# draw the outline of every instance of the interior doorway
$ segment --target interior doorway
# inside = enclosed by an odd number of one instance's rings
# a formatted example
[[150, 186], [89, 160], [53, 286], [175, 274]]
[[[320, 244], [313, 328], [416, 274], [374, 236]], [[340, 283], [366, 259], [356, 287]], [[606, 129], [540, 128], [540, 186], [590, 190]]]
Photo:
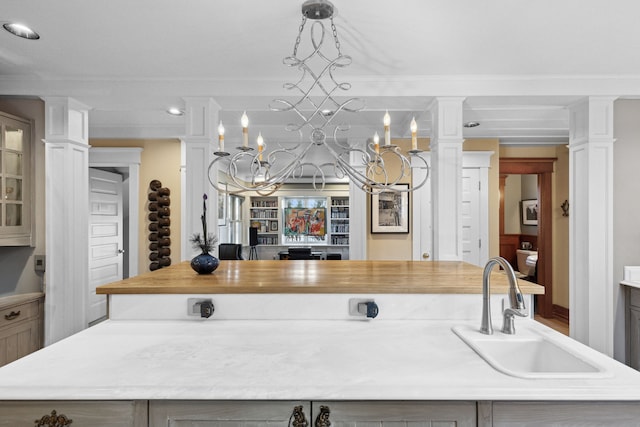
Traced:
[[536, 311], [538, 315], [548, 318], [553, 317], [553, 256], [552, 233], [552, 202], [553, 198], [552, 177], [554, 169], [555, 158], [500, 158], [500, 255], [513, 260], [516, 247], [520, 246], [521, 242], [516, 242], [505, 233], [505, 220], [504, 191], [507, 175], [536, 175], [538, 191], [537, 216], [537, 242], [533, 243], [537, 246], [536, 282], [545, 287], [545, 294], [536, 297]]

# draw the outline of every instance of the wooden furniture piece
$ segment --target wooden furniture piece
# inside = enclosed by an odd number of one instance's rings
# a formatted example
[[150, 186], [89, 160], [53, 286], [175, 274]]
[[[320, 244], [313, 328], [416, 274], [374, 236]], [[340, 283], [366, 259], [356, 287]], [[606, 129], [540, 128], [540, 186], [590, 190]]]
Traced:
[[42, 348], [43, 326], [43, 311], [44, 293], [28, 293], [0, 298], [0, 366], [7, 364], [37, 350]]

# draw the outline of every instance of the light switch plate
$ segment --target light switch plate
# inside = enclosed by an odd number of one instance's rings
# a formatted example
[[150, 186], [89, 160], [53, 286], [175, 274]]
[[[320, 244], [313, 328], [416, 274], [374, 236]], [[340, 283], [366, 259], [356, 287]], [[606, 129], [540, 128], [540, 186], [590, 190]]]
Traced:
[[34, 258], [34, 267], [35, 271], [39, 272], [43, 272], [45, 271], [46, 263], [46, 259], [45, 255], [35, 255]]

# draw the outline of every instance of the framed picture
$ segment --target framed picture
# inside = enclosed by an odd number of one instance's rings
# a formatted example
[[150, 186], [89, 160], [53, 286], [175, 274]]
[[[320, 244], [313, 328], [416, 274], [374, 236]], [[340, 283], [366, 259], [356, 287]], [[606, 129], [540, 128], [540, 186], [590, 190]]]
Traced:
[[278, 230], [278, 221], [270, 221], [270, 229], [269, 231], [273, 232], [277, 232]]
[[[218, 226], [226, 226], [227, 208], [227, 193], [218, 192]], [[220, 183], [218, 185], [220, 189], [224, 188], [226, 191], [226, 184]]]
[[[409, 192], [385, 191], [371, 196], [371, 233], [409, 233]], [[394, 188], [403, 189], [409, 189], [409, 184], [398, 184]]]
[[521, 213], [522, 225], [529, 225], [538, 226], [538, 200], [534, 199], [529, 200], [521, 200]]
[[324, 239], [326, 232], [326, 208], [284, 208], [284, 233], [286, 237], [299, 238], [303, 236], [307, 236]]

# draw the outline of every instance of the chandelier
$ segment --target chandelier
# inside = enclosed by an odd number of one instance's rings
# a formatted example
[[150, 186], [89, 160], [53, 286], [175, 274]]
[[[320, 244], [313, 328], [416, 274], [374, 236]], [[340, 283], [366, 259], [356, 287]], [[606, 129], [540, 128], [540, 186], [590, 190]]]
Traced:
[[[339, 81], [334, 73], [352, 64], [352, 58], [342, 53], [336, 27], [333, 21], [334, 7], [328, 0], [308, 0], [302, 6], [302, 18], [292, 54], [282, 60], [286, 66], [297, 69], [300, 75], [297, 81], [283, 84], [284, 88], [293, 93], [292, 100], [276, 99], [269, 105], [270, 111], [294, 114], [299, 121], [285, 125], [285, 130], [297, 134], [298, 142], [293, 145], [282, 142], [271, 142], [272, 148], [267, 154], [263, 135], [259, 133], [256, 143], [257, 150], [249, 145], [248, 128], [249, 121], [246, 112], [242, 115], [242, 145], [235, 148], [233, 153], [225, 151], [224, 138], [224, 127], [221, 121], [218, 128], [219, 140], [215, 157], [209, 166], [208, 175], [211, 184], [218, 192], [235, 194], [247, 191], [256, 191], [260, 194], [271, 194], [292, 178], [310, 177], [314, 189], [323, 189], [328, 176], [350, 180], [367, 193], [378, 194], [384, 191], [412, 191], [423, 186], [429, 176], [429, 166], [417, 146], [417, 126], [414, 118], [411, 123], [412, 146], [406, 155], [390, 142], [390, 117], [387, 111], [384, 116], [384, 143], [380, 144], [377, 132], [363, 144], [349, 143], [346, 136], [351, 126], [339, 118], [345, 115], [355, 113], [364, 109], [364, 101], [359, 98], [338, 99], [339, 94], [352, 88], [350, 83]], [[312, 52], [305, 56], [299, 56], [298, 50], [308, 19], [313, 21], [309, 30]], [[328, 54], [324, 48], [327, 31], [322, 21], [329, 19], [331, 34], [336, 53]], [[420, 181], [408, 186], [396, 186], [401, 183], [405, 184], [415, 167], [425, 171]], [[220, 186], [216, 174], [219, 169], [229, 177], [224, 188]], [[325, 156], [327, 152], [331, 160], [323, 163], [314, 160]], [[324, 156], [314, 154], [317, 149], [323, 150]]]

